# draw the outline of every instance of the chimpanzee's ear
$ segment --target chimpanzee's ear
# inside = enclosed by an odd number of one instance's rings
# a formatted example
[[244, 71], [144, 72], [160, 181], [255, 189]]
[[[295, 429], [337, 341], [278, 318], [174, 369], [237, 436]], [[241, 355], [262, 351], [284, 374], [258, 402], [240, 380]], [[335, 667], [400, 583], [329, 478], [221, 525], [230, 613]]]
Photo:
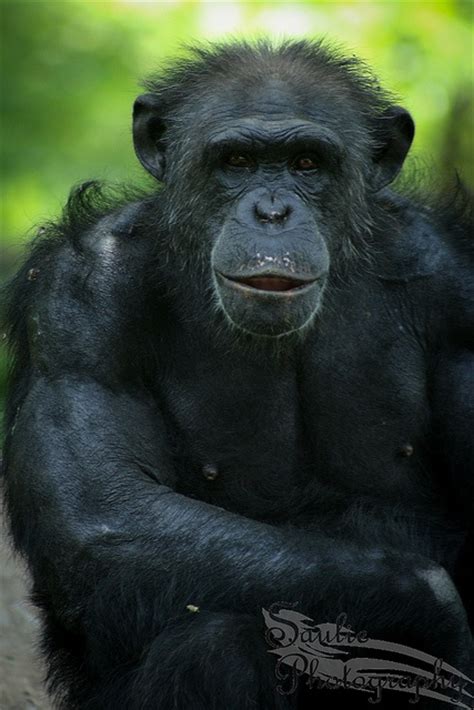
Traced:
[[163, 180], [165, 168], [165, 148], [163, 137], [165, 130], [165, 125], [161, 117], [162, 108], [159, 98], [153, 94], [143, 94], [136, 99], [133, 110], [133, 136], [135, 151], [138, 158], [147, 171], [159, 180]]
[[374, 165], [372, 183], [375, 191], [381, 189], [393, 181], [401, 169], [414, 137], [415, 129], [412, 117], [404, 108], [397, 106], [392, 106], [379, 117], [375, 135], [377, 148], [373, 157]]

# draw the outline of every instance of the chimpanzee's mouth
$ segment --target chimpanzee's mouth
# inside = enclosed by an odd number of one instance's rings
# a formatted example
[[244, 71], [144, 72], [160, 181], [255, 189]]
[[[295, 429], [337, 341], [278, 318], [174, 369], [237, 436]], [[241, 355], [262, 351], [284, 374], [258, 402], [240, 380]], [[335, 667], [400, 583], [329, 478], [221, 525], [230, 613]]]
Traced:
[[232, 282], [235, 286], [255, 290], [270, 292], [284, 292], [300, 290], [313, 284], [316, 279], [306, 279], [292, 278], [275, 274], [258, 275], [247, 277], [238, 277], [220, 274], [228, 281]]

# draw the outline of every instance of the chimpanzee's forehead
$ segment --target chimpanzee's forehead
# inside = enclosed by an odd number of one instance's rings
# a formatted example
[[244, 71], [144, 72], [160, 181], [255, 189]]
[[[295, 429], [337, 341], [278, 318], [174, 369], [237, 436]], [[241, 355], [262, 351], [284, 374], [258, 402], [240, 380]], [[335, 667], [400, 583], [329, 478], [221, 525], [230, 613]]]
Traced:
[[314, 82], [305, 81], [303, 76], [298, 84], [276, 76], [272, 76], [259, 81], [246, 82], [235, 79], [225, 85], [214, 87], [211, 93], [202, 98], [204, 111], [197, 113], [201, 115], [201, 127], [219, 124], [223, 122], [256, 117], [270, 121], [301, 119], [307, 121], [314, 121], [335, 127], [341, 122], [341, 115], [338, 101], [327, 88]]
[[299, 103], [299, 99], [298, 92], [293, 89], [288, 83], [281, 79], [277, 78], [271, 78], [258, 85], [250, 85], [245, 86], [243, 82], [239, 85], [230, 87], [229, 97], [234, 109], [241, 111], [249, 111], [255, 114], [267, 115], [268, 117], [292, 114]]

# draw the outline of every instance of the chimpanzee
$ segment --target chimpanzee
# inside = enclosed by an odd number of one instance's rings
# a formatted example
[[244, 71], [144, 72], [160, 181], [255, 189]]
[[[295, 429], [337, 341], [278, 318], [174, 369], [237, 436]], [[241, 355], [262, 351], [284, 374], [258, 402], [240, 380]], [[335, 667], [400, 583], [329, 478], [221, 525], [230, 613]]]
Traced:
[[[153, 192], [112, 195], [90, 182], [73, 191], [62, 220], [44, 229], [9, 289], [9, 333], [15, 360], [8, 403], [5, 472], [6, 500], [15, 547], [26, 557], [33, 578], [33, 599], [42, 611], [50, 690], [59, 707], [92, 710], [237, 710], [318, 707], [367, 707], [367, 692], [308, 689], [302, 676], [297, 691], [280, 694], [261, 612], [277, 603], [325, 624], [344, 612], [351, 627], [381, 641], [403, 644], [441, 659], [467, 675], [472, 669], [472, 637], [468, 620], [473, 601], [474, 425], [474, 256], [465, 191], [424, 201], [388, 187], [400, 171], [414, 135], [414, 123], [361, 62], [319, 42], [294, 40], [199, 46], [145, 84], [147, 92], [135, 101], [133, 135], [137, 158], [160, 184]], [[381, 706], [402, 708], [409, 697], [393, 691]]]

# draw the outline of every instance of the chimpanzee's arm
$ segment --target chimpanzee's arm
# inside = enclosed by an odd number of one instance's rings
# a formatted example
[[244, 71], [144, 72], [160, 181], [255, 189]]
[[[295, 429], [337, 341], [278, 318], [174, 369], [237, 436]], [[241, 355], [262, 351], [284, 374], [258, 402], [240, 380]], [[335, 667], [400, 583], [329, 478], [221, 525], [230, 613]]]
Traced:
[[457, 565], [456, 583], [460, 589], [470, 617], [471, 626], [474, 632], [474, 449], [474, 351], [465, 338], [466, 345], [451, 348], [440, 357], [435, 378], [433, 403], [435, 411], [436, 436], [444, 464], [444, 469], [449, 480], [453, 498], [459, 506], [460, 516], [465, 518], [470, 530]]
[[[336, 596], [355, 625], [368, 622], [372, 632], [391, 634], [400, 622], [410, 637], [423, 614], [441, 614], [428, 587], [408, 571], [414, 560], [404, 562], [386, 550], [361, 550], [352, 542], [335, 547], [327, 537], [309, 538], [232, 514], [204, 503], [184, 497], [159, 483], [161, 473], [169, 467], [159, 416], [154, 405], [143, 393], [115, 391], [87, 378], [35, 376], [18, 414], [11, 443], [7, 473], [9, 501], [17, 543], [29, 559], [38, 590], [52, 599], [64, 627], [85, 628], [101, 647], [108, 642], [137, 644], [137, 655], [171, 619], [185, 615], [189, 603], [205, 610], [254, 613], [276, 601], [299, 602], [302, 610], [332, 619], [336, 610], [331, 602]], [[360, 600], [369, 593], [373, 602], [360, 619]], [[423, 601], [432, 598], [434, 606], [423, 613]], [[137, 607], [143, 616], [141, 630], [137, 633]], [[443, 638], [440, 649], [449, 647], [449, 639]], [[406, 608], [398, 607], [402, 598]]]
[[437, 434], [453, 486], [453, 495], [472, 521], [474, 513], [474, 348], [460, 345], [451, 348], [440, 357], [436, 374], [434, 392], [434, 403], [436, 415]]

